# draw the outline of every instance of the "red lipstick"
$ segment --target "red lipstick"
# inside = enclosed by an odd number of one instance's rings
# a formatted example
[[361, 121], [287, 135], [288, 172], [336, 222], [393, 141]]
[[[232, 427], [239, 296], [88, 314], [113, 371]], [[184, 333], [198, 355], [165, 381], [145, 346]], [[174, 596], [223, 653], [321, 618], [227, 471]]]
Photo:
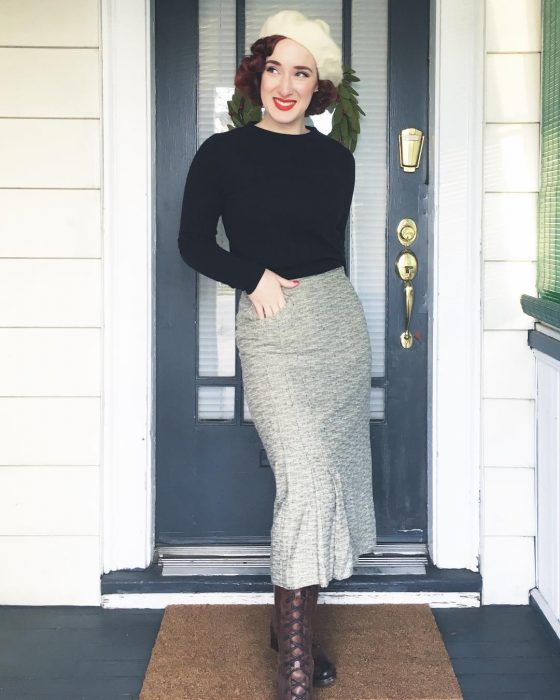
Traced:
[[291, 101], [290, 100], [291, 104], [283, 104], [278, 102], [278, 98], [273, 98], [274, 103], [277, 108], [283, 111], [287, 111], [291, 109], [296, 103], [295, 101]]

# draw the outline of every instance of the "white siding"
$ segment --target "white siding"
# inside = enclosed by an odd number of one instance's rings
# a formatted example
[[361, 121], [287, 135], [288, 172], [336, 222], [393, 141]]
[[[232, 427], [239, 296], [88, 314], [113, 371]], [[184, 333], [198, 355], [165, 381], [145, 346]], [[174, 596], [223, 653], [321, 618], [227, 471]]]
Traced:
[[1, 0], [0, 5], [0, 175], [0, 426], [0, 557], [5, 564], [0, 582], [0, 604], [99, 604], [100, 549], [100, 449], [102, 288], [100, 191], [101, 103], [98, 0]]
[[98, 49], [54, 48], [26, 48], [25, 52], [18, 48], [0, 48], [0, 82], [3, 87], [0, 93], [0, 111], [4, 117], [19, 117], [24, 113], [27, 117], [90, 118], [97, 119], [99, 115], [99, 84], [98, 80], [99, 62]]
[[483, 226], [484, 237], [482, 413], [483, 447], [482, 451], [481, 566], [483, 577], [483, 603], [528, 603], [529, 590], [535, 582], [535, 446], [534, 423], [535, 399], [535, 358], [527, 343], [527, 330], [533, 327], [533, 320], [522, 312], [519, 300], [522, 293], [536, 294], [536, 207], [539, 184], [541, 0], [486, 0], [484, 197]]

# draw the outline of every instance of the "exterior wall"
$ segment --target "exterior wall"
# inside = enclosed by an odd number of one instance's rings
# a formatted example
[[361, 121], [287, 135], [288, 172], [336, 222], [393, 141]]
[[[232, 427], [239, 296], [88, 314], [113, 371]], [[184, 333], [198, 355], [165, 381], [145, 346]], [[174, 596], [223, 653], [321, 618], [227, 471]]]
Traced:
[[102, 291], [101, 286], [100, 109], [99, 9], [97, 0], [4, 0], [0, 5], [0, 202], [0, 426], [0, 558], [3, 562], [0, 580], [0, 604], [99, 604], [100, 549], [99, 498]]
[[[0, 554], [5, 564], [0, 582], [0, 604], [100, 604], [101, 515], [122, 510], [122, 502], [102, 504], [100, 470], [102, 445], [111, 443], [101, 429], [103, 325], [109, 316], [103, 314], [103, 266], [101, 215], [101, 73], [99, 49], [99, 0], [4, 0], [0, 5], [0, 183], [0, 352]], [[536, 205], [539, 154], [540, 0], [486, 0], [483, 286], [482, 449], [482, 531], [481, 554], [485, 603], [526, 603], [534, 580], [534, 407], [535, 401], [534, 358], [526, 342], [532, 320], [523, 314], [518, 299], [523, 292], [535, 295]], [[145, 485], [141, 483], [138, 498], [144, 498]]]
[[483, 577], [483, 603], [527, 603], [529, 590], [535, 582], [535, 360], [527, 341], [527, 330], [533, 327], [533, 320], [522, 312], [519, 300], [522, 293], [536, 294], [536, 212], [539, 183], [541, 0], [486, 0], [484, 207], [483, 212], [483, 305], [482, 432], [481, 569]]

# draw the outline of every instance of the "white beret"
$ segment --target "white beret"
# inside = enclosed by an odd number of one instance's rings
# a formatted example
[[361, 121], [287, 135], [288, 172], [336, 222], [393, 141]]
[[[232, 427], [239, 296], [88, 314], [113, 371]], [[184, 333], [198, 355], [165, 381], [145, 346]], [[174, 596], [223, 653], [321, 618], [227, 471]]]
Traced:
[[258, 38], [279, 34], [290, 38], [305, 46], [315, 59], [320, 80], [330, 80], [337, 88], [343, 77], [342, 64], [342, 52], [330, 35], [330, 27], [326, 22], [320, 19], [311, 20], [297, 10], [282, 10], [271, 16], [262, 25]]

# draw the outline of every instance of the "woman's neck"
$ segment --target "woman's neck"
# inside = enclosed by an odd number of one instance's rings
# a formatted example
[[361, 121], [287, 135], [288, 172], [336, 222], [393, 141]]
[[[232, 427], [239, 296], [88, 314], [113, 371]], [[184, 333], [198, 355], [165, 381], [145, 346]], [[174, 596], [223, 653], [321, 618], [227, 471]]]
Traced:
[[261, 120], [255, 125], [259, 128], [265, 129], [279, 133], [283, 133], [297, 135], [308, 133], [310, 131], [305, 126], [303, 117], [292, 123], [288, 124], [284, 124], [276, 121], [266, 114], [265, 114]]

